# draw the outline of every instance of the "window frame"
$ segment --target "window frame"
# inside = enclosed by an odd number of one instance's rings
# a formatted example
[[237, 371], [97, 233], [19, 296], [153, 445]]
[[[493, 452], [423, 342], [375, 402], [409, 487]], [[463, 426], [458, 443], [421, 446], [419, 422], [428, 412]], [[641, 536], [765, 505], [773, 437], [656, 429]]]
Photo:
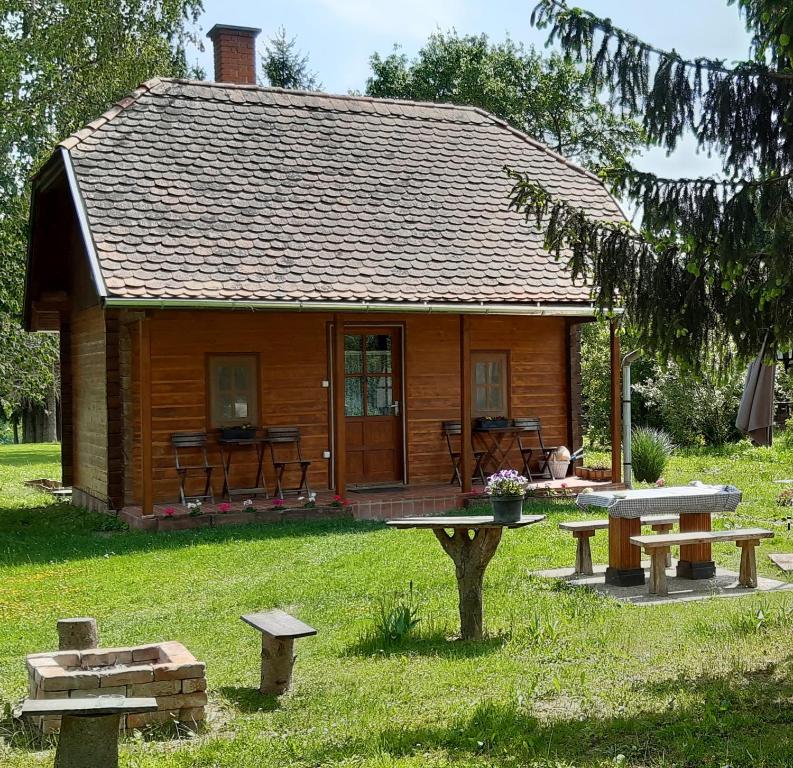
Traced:
[[[470, 382], [471, 390], [471, 418], [500, 417], [511, 418], [511, 363], [509, 350], [470, 350], [470, 356], [471, 378]], [[501, 392], [503, 403], [503, 407], [499, 409], [479, 409], [476, 405], [476, 392], [477, 388], [476, 377], [476, 364], [482, 362], [491, 362], [497, 359], [502, 365], [503, 371], [501, 386]]]
[[[260, 354], [253, 352], [230, 352], [216, 353], [206, 353], [206, 418], [210, 429], [246, 425], [259, 426], [261, 398], [261, 375]], [[247, 418], [238, 418], [228, 419], [216, 418], [219, 410], [216, 406], [215, 396], [216, 390], [215, 383], [216, 365], [223, 361], [227, 362], [234, 359], [250, 361], [253, 375], [249, 393], [253, 398], [253, 403], [249, 402], [249, 412]]]

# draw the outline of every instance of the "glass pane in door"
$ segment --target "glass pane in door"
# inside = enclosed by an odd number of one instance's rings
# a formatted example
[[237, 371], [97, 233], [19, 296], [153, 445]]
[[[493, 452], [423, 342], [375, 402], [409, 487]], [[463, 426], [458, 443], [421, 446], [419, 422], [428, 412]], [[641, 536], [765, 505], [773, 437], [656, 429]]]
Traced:
[[386, 334], [366, 335], [366, 364], [368, 373], [390, 373], [392, 370], [392, 344], [391, 336]]
[[354, 378], [346, 378], [345, 383], [345, 416], [363, 416], [363, 379], [359, 377]]
[[345, 335], [345, 373], [352, 374], [357, 374], [362, 373], [362, 357], [363, 337], [359, 335]]
[[389, 376], [371, 376], [367, 378], [367, 415], [372, 416], [380, 416], [393, 414], [392, 402], [392, 378]]

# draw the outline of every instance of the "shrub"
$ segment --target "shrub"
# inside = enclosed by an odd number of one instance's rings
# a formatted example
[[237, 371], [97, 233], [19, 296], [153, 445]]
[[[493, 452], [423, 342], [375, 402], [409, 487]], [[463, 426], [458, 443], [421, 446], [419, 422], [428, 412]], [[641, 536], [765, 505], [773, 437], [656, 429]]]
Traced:
[[784, 488], [778, 495], [776, 501], [777, 505], [785, 507], [793, 507], [793, 488]]
[[654, 483], [661, 477], [674, 447], [670, 438], [664, 431], [646, 427], [638, 427], [632, 431], [632, 467], [635, 480]]
[[374, 625], [374, 635], [377, 640], [384, 645], [390, 645], [398, 643], [408, 636], [419, 623], [419, 602], [411, 581], [408, 593], [395, 593], [380, 599], [378, 603], [378, 610], [375, 616]]

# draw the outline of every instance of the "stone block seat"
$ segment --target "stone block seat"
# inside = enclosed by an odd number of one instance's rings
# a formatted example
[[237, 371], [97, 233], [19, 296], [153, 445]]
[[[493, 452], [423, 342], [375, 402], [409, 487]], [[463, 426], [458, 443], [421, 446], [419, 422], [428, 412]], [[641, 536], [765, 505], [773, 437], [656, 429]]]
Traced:
[[[157, 711], [127, 714], [122, 718], [121, 727], [131, 729], [175, 720], [194, 726], [204, 720], [207, 700], [205, 664], [198, 661], [180, 642], [170, 641], [160, 643], [130, 647], [92, 649], [31, 654], [27, 658], [30, 700], [97, 697], [103, 695], [125, 696], [130, 698], [151, 697], [157, 700]], [[43, 716], [32, 719], [44, 733], [50, 733], [60, 728], [60, 716]]]

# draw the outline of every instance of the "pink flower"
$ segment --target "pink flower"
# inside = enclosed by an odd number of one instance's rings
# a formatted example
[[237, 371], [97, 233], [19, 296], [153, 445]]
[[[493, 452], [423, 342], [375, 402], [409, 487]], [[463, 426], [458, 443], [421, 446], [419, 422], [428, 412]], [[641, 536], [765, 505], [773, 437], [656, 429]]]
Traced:
[[665, 486], [666, 483], [665, 478], [661, 477], [656, 481], [655, 486], [660, 488]]
[[272, 505], [275, 507], [282, 507], [284, 504], [284, 500], [280, 498], [274, 498], [272, 501]]
[[227, 502], [224, 502], [217, 505], [218, 512], [223, 513], [227, 513], [231, 511], [231, 504]]
[[170, 517], [174, 516], [175, 512], [174, 508], [169, 506], [164, 510], [164, 514], [166, 517]]

